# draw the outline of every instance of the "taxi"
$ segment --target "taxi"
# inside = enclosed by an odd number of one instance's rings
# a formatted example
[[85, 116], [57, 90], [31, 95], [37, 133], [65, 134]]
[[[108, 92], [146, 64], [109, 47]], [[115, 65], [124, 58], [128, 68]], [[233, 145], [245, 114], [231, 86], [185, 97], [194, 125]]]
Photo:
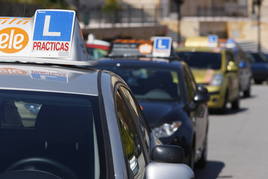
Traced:
[[62, 178], [67, 179], [104, 178], [108, 179], [143, 178], [152, 179], [163, 178], [190, 179], [194, 177], [191, 169], [184, 164], [180, 164], [184, 153], [183, 149], [176, 146], [160, 145], [150, 132], [144, 122], [140, 108], [126, 83], [118, 76], [110, 72], [87, 68], [88, 58], [81, 34], [75, 12], [67, 10], [37, 10], [33, 18], [7, 17], [1, 18], [0, 33], [0, 139], [1, 146], [0, 153], [0, 179], [23, 179], [27, 178], [44, 179], [57, 179]]
[[223, 112], [225, 112], [228, 103], [232, 103], [231, 104], [232, 109], [238, 110], [240, 106], [239, 76], [238, 66], [236, 65], [233, 52], [226, 48], [219, 48], [218, 37], [213, 35], [208, 37], [194, 37], [186, 39], [184, 47], [177, 49], [177, 54], [191, 67], [197, 83], [202, 84], [206, 86], [208, 90], [210, 95], [210, 99], [207, 106], [211, 109], [218, 109]]

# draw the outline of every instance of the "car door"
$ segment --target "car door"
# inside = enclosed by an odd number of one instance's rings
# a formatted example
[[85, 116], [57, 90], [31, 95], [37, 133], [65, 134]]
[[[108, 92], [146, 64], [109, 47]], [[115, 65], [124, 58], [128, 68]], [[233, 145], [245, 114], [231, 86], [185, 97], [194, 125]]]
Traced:
[[[226, 76], [227, 74], [228, 84], [228, 95], [230, 101], [234, 101], [232, 100], [239, 98], [239, 71], [227, 71]], [[230, 62], [234, 62], [235, 64], [234, 57], [234, 53], [228, 50], [226, 52], [226, 56], [227, 66]]]
[[240, 89], [241, 91], [245, 91], [248, 87], [250, 83], [251, 75], [250, 64], [249, 59], [246, 53], [240, 49], [239, 49], [236, 56], [238, 59], [239, 72], [240, 82]]
[[195, 146], [197, 151], [199, 149], [203, 147], [203, 142], [205, 139], [206, 134], [205, 132], [206, 120], [207, 120], [205, 116], [206, 112], [205, 104], [198, 104], [194, 102], [194, 98], [197, 92], [197, 89], [195, 81], [191, 71], [190, 71], [189, 67], [185, 65], [184, 67], [184, 71], [186, 86], [186, 91], [188, 92], [187, 97], [188, 104], [189, 103], [193, 103], [195, 106], [193, 111], [192, 109], [191, 115], [192, 119], [195, 124], [195, 129], [196, 135], [195, 133], [196, 140], [195, 142], [196, 146]]
[[146, 147], [145, 141], [142, 140], [142, 131], [137, 125], [138, 122], [136, 118], [134, 108], [129, 108], [132, 106], [126, 98], [123, 93], [118, 86], [115, 92], [115, 99], [116, 111], [122, 144], [122, 149], [123, 148], [126, 167], [128, 171], [128, 178], [135, 179], [143, 179], [145, 174], [145, 169], [148, 162], [148, 155]]

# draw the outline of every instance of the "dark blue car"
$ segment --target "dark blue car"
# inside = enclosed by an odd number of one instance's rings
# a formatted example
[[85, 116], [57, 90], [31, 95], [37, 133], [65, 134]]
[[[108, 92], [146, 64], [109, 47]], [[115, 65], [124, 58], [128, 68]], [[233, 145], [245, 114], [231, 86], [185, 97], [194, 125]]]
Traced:
[[260, 84], [268, 79], [268, 60], [264, 54], [260, 53], [251, 53], [251, 55], [253, 58], [253, 62], [251, 66], [252, 71], [253, 75], [254, 82], [257, 84]]
[[155, 135], [165, 144], [172, 144], [183, 146], [186, 153], [186, 158], [185, 160], [192, 168], [196, 163], [198, 167], [204, 167], [206, 162], [207, 150], [208, 116], [208, 111], [206, 103], [208, 99], [207, 90], [201, 86], [197, 86], [188, 65], [183, 62], [164, 60], [166, 59], [140, 58], [127, 59], [117, 58], [106, 59], [96, 62], [95, 67], [115, 72], [127, 82], [138, 101], [144, 113], [147, 122]]

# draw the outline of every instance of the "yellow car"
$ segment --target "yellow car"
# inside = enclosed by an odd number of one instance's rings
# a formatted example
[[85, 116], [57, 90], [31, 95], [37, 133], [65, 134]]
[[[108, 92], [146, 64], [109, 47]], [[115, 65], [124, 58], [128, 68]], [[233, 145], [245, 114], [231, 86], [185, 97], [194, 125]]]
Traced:
[[233, 52], [223, 48], [202, 46], [197, 44], [193, 44], [195, 45], [178, 49], [177, 53], [181, 59], [188, 63], [191, 67], [197, 83], [202, 84], [206, 86], [208, 90], [210, 95], [210, 99], [208, 103], [208, 107], [212, 109], [220, 109], [223, 111], [225, 111], [227, 103], [231, 103], [231, 107], [235, 110], [239, 109], [240, 94], [239, 93], [239, 80], [238, 67], [234, 61]]

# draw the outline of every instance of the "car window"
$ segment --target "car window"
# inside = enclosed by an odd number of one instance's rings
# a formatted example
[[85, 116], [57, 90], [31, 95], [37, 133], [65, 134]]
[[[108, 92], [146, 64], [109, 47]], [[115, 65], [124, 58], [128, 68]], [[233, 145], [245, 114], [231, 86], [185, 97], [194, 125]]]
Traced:
[[193, 77], [190, 71], [191, 70], [186, 67], [188, 66], [184, 66], [184, 72], [186, 87], [187, 95], [186, 95], [188, 103], [189, 102], [191, 102], [193, 100], [196, 93], [196, 85]]
[[129, 105], [128, 105], [133, 117], [139, 122], [138, 124], [141, 128], [142, 135], [144, 138], [147, 149], [148, 152], [149, 150], [150, 142], [148, 128], [146, 126], [145, 121], [142, 116], [140, 109], [140, 108], [137, 104], [133, 98], [133, 97], [129, 91], [129, 90], [124, 87], [120, 87], [120, 89], [122, 92], [122, 94], [126, 100]]
[[252, 57], [253, 55], [254, 61], [255, 62], [268, 62], [267, 58], [265, 57], [266, 56], [260, 53], [251, 53]]
[[210, 52], [177, 52], [178, 56], [190, 66], [190, 67], [198, 69], [214, 69], [216, 70], [221, 68], [221, 55], [220, 53]]
[[167, 69], [160, 68], [142, 67], [135, 67], [125, 66], [121, 66], [113, 67], [109, 66], [103, 67], [106, 69], [114, 72], [120, 76], [125, 80], [137, 99], [143, 100], [174, 101], [178, 101], [181, 97], [179, 85], [180, 81], [179, 75], [176, 71]]
[[121, 138], [123, 146], [124, 154], [126, 161], [127, 166], [129, 175], [130, 178], [139, 179], [143, 179], [145, 171], [145, 157], [142, 148], [142, 143], [140, 140], [139, 134], [137, 130], [136, 131], [136, 126], [133, 118], [128, 108], [119, 91], [117, 91], [116, 94], [115, 99], [116, 107], [117, 111], [116, 111], [118, 119], [119, 126]]
[[[68, 168], [75, 173], [77, 179], [92, 178], [99, 178], [102, 160], [99, 160], [99, 147], [97, 139], [100, 133], [99, 128], [95, 128], [96, 122], [99, 124], [99, 118], [97, 105], [98, 101], [97, 97], [88, 97], [77, 95], [37, 92], [14, 91], [4, 90], [0, 90], [0, 140], [1, 146], [0, 157], [2, 162], [0, 164], [0, 173], [5, 171], [9, 167], [20, 160], [28, 158], [41, 158], [48, 160], [55, 161]], [[36, 169], [46, 166], [48, 164], [41, 162], [40, 166], [36, 166], [33, 164], [27, 164], [31, 167], [36, 167]], [[57, 175], [59, 171], [51, 167], [47, 172], [53, 172]], [[26, 162], [23, 167], [28, 167]]]

